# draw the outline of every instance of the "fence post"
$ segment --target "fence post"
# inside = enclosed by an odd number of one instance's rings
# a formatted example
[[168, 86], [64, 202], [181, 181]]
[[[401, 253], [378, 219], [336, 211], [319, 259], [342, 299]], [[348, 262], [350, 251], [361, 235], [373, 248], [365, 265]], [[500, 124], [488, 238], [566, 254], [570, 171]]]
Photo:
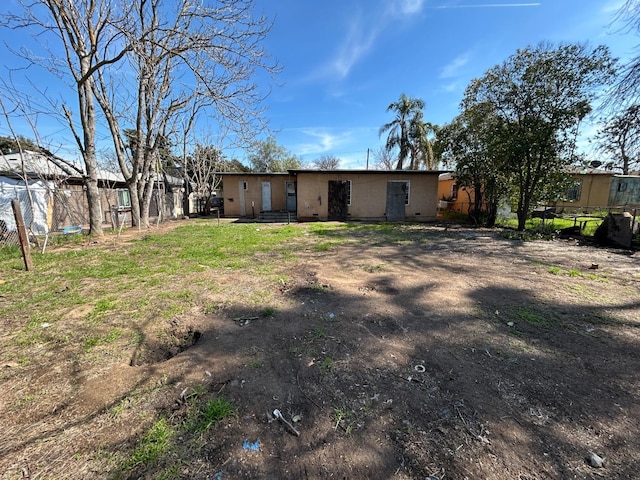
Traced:
[[14, 199], [12, 202], [12, 207], [14, 214], [17, 229], [26, 270], [28, 271], [33, 269], [32, 259], [30, 253], [30, 248], [26, 230], [18, 199]]

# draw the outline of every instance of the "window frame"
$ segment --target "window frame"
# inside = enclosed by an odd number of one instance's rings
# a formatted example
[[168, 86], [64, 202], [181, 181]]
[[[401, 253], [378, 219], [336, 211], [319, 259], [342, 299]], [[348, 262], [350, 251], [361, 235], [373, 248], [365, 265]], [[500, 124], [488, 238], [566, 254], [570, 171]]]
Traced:
[[[131, 204], [131, 196], [129, 190], [126, 188], [116, 188], [116, 199], [117, 209], [121, 211], [131, 209], [132, 205]], [[124, 200], [126, 196], [126, 201]]]

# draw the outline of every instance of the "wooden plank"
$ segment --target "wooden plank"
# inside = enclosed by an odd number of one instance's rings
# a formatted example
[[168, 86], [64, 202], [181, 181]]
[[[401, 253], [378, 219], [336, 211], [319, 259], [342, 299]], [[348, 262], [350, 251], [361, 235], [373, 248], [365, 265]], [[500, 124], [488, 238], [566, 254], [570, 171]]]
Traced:
[[32, 259], [30, 253], [30, 247], [26, 230], [18, 199], [14, 199], [12, 202], [12, 207], [14, 214], [17, 229], [21, 247], [25, 266], [25, 269], [28, 271], [33, 269]]

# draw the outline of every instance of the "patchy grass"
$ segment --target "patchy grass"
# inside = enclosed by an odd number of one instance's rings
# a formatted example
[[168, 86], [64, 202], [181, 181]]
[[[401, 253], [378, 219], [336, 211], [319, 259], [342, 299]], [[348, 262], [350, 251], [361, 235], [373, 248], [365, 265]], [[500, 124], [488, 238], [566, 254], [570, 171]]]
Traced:
[[193, 415], [189, 422], [188, 429], [190, 432], [198, 434], [203, 433], [210, 429], [214, 424], [235, 414], [236, 410], [235, 406], [229, 401], [223, 397], [221, 397], [205, 402]]
[[[606, 281], [603, 271], [569, 269], [581, 261], [567, 261], [564, 267], [549, 266], [551, 256], [534, 263], [542, 281], [536, 292], [554, 289], [549, 296], [529, 296], [531, 276], [515, 286], [503, 281], [502, 270], [484, 280], [486, 263], [501, 265], [496, 255], [483, 265], [458, 267], [455, 262], [468, 243], [441, 228], [383, 224], [332, 224], [286, 226], [222, 225], [192, 222], [164, 235], [153, 231], [142, 237], [79, 245], [71, 242], [34, 255], [35, 273], [22, 271], [19, 252], [0, 249], [0, 316], [6, 323], [0, 346], [6, 366], [1, 373], [9, 411], [2, 419], [9, 445], [10, 478], [20, 478], [23, 458], [39, 458], [39, 478], [79, 477], [168, 479], [233, 477], [258, 478], [269, 454], [239, 453], [242, 439], [260, 436], [264, 446], [282, 442], [282, 425], [265, 422], [264, 411], [278, 406], [306, 438], [331, 438], [343, 453], [380, 440], [389, 453], [378, 465], [391, 465], [387, 476], [392, 476], [399, 449], [420, 453], [401, 476], [426, 479], [432, 461], [448, 468], [461, 458], [477, 458], [481, 447], [471, 413], [477, 406], [463, 392], [478, 391], [484, 399], [500, 393], [509, 410], [526, 425], [529, 397], [534, 405], [570, 396], [572, 389], [539, 395], [535, 388], [559, 388], [555, 378], [579, 380], [585, 367], [575, 359], [586, 358], [573, 341], [609, 341], [597, 332], [616, 324], [628, 330], [635, 304], [621, 295], [622, 300], [608, 298], [619, 280], [614, 273], [607, 289], [587, 280]], [[370, 275], [381, 272], [392, 281], [399, 277], [408, 284], [390, 296], [376, 290]], [[445, 298], [432, 287], [434, 275], [462, 288], [448, 290]], [[257, 335], [230, 322], [236, 315], [256, 320]], [[485, 319], [499, 308], [499, 321], [513, 325], [487, 331]], [[341, 287], [354, 286], [350, 274], [369, 284], [361, 295]], [[429, 368], [407, 383], [407, 369], [417, 362]], [[492, 439], [500, 449], [505, 430], [498, 418], [489, 418], [499, 433]], [[318, 445], [299, 443], [294, 455], [314, 453]], [[192, 338], [184, 334], [198, 332], [205, 340], [187, 354]], [[362, 467], [352, 456], [338, 475]], [[443, 242], [435, 254], [420, 247], [423, 242]], [[424, 414], [401, 419], [400, 412], [414, 412], [424, 408]], [[525, 388], [536, 372], [544, 382]], [[324, 454], [307, 465], [318, 468], [327, 458]], [[465, 349], [470, 339], [482, 347], [478, 352]], [[632, 359], [621, 350], [612, 352], [611, 358]], [[330, 255], [319, 254], [316, 245], [329, 245]], [[539, 458], [543, 451], [523, 450], [529, 458]], [[574, 418], [592, 418], [579, 411], [566, 410]], [[391, 343], [408, 348], [388, 355]], [[627, 285], [628, 298], [635, 298], [636, 287]], [[562, 361], [558, 377], [548, 369]], [[460, 306], [475, 299], [477, 305], [461, 311]], [[516, 258], [530, 246], [518, 244]], [[603, 310], [591, 309], [590, 295]], [[352, 255], [355, 248], [367, 253], [361, 258]], [[434, 433], [433, 441], [425, 442], [424, 432]], [[469, 284], [472, 266], [479, 277]], [[156, 354], [180, 355], [171, 361]], [[466, 388], [449, 394], [455, 383]], [[332, 277], [337, 264], [347, 267]], [[380, 322], [366, 321], [371, 311]], [[505, 242], [493, 242], [501, 248], [513, 248]], [[527, 276], [521, 267], [512, 277]], [[112, 378], [133, 384], [120, 387]], [[90, 416], [75, 413], [92, 407]], [[342, 250], [334, 247], [345, 244], [356, 247]], [[149, 359], [148, 364], [133, 362], [136, 358]], [[473, 370], [460, 373], [460, 363]], [[617, 271], [599, 259], [605, 270]], [[377, 425], [388, 425], [381, 436]], [[579, 335], [565, 336], [572, 327]], [[448, 461], [443, 450], [457, 457]], [[595, 370], [607, 372], [603, 362]]]
[[[585, 227], [581, 233], [585, 236], [593, 236], [599, 225], [601, 224], [606, 213], [605, 211], [601, 218], [595, 218], [592, 216], [576, 217], [576, 219], [570, 218], [553, 218], [547, 219], [533, 218], [527, 219], [524, 230], [533, 235], [547, 234], [552, 235], [556, 231], [580, 225], [584, 223]], [[518, 223], [517, 219], [499, 219], [498, 225], [511, 229], [517, 228]]]
[[609, 280], [607, 274], [601, 273], [582, 272], [581, 270], [577, 269], [573, 269], [565, 270], [560, 267], [556, 266], [552, 266], [547, 268], [547, 272], [554, 275], [564, 275], [575, 278], [583, 278], [595, 281], [602, 282], [606, 282]]
[[153, 465], [166, 455], [171, 446], [171, 441], [175, 433], [172, 427], [165, 418], [161, 418], [153, 424], [149, 430], [142, 437], [139, 443], [131, 455], [125, 462], [121, 469], [122, 473], [149, 467]]

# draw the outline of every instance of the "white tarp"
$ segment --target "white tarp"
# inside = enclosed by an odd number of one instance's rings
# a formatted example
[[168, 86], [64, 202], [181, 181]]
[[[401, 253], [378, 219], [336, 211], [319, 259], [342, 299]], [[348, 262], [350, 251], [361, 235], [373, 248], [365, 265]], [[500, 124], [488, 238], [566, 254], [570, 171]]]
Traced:
[[[0, 176], [0, 220], [5, 221], [8, 231], [16, 231], [15, 219], [11, 205], [12, 200], [19, 199], [22, 214], [26, 228], [31, 230], [35, 235], [43, 235], [48, 233], [47, 217], [48, 207], [52, 186], [42, 180], [29, 182], [29, 189], [28, 193], [24, 181], [9, 178]], [[29, 196], [29, 191], [33, 204], [33, 210]]]

